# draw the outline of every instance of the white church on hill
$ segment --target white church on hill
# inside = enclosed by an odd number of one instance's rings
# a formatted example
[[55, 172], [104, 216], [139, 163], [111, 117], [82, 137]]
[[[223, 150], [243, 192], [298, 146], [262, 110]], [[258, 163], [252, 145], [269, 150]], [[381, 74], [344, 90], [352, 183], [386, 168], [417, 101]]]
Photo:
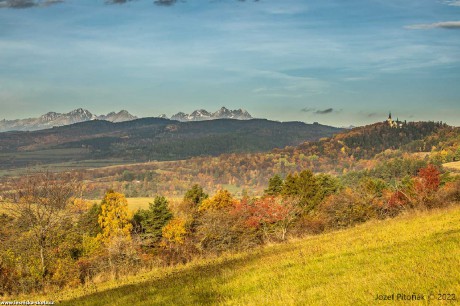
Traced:
[[389, 127], [396, 128], [401, 128], [403, 125], [399, 120], [398, 118], [396, 121], [392, 120], [392, 116], [390, 111], [387, 121], [387, 123], [391, 126]]

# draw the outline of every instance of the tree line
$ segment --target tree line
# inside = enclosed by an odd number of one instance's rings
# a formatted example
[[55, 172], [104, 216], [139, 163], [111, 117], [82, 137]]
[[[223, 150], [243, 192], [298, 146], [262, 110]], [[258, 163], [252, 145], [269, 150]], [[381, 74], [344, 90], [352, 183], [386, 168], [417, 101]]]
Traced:
[[281, 242], [291, 237], [299, 237], [347, 227], [373, 219], [391, 218], [403, 212], [440, 207], [460, 202], [460, 180], [433, 164], [404, 161], [393, 162], [385, 167], [338, 176], [327, 174], [316, 174], [309, 170], [274, 175], [269, 178], [262, 195], [256, 197], [243, 193], [239, 198], [223, 188], [209, 195], [199, 184], [191, 185], [180, 202], [171, 202], [165, 196], [157, 195], [147, 209], [131, 211], [124, 194], [113, 190], [107, 190], [98, 204], [94, 204], [84, 200], [82, 179], [73, 173], [46, 173], [22, 176], [11, 184], [15, 187], [2, 195], [8, 204], [3, 204], [0, 218], [0, 295], [30, 294], [36, 292], [45, 292], [78, 286], [91, 286], [97, 282], [118, 278], [157, 267], [184, 263], [197, 258], [219, 255], [223, 252], [243, 251], [271, 242]]

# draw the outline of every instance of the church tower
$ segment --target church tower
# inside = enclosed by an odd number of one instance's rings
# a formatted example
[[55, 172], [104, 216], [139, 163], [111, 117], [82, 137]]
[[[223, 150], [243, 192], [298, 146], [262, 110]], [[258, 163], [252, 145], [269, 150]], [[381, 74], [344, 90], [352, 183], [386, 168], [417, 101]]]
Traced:
[[389, 126], [393, 128], [398, 127], [398, 124], [394, 121], [392, 120], [392, 116], [390, 111], [387, 121], [387, 122], [389, 125]]

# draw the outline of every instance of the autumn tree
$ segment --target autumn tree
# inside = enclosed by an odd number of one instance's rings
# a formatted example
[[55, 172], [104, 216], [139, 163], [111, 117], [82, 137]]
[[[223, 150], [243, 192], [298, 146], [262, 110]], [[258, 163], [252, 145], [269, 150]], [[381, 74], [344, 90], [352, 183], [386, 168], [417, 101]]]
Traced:
[[422, 186], [426, 191], [431, 192], [435, 191], [439, 188], [440, 182], [440, 173], [438, 169], [433, 165], [428, 165], [427, 167], [420, 169], [418, 173], [418, 177], [421, 181]]
[[78, 178], [73, 173], [61, 173], [57, 174], [46, 172], [47, 173], [32, 174], [23, 176], [14, 182], [14, 192], [7, 195], [11, 203], [10, 208], [11, 215], [17, 220], [20, 220], [22, 229], [26, 232], [30, 233], [29, 238], [33, 248], [37, 248], [36, 256], [40, 266], [40, 273], [43, 281], [49, 272], [50, 262], [50, 250], [56, 244], [56, 240], [62, 228], [72, 223], [70, 212], [68, 208], [73, 202], [73, 196], [77, 194], [80, 186]]
[[171, 219], [162, 229], [162, 235], [163, 239], [160, 245], [163, 247], [163, 251], [161, 254], [164, 260], [169, 264], [181, 262], [185, 262], [191, 258], [193, 250], [193, 246], [189, 244], [188, 238], [189, 232], [187, 226], [187, 220], [183, 218], [176, 217]]
[[248, 207], [253, 201], [248, 198], [244, 198], [240, 201], [235, 201], [222, 206], [213, 206], [201, 211], [197, 229], [193, 236], [195, 244], [199, 249], [202, 254], [219, 254], [226, 251], [241, 251], [250, 249], [262, 243], [262, 233], [258, 228], [247, 226], [246, 222], [250, 214]]
[[210, 210], [217, 210], [226, 207], [231, 206], [234, 202], [234, 200], [232, 196], [228, 190], [222, 189], [217, 192], [212, 198], [209, 198], [203, 201], [200, 205], [198, 210], [201, 211]]
[[175, 218], [166, 224], [166, 225], [162, 230], [162, 235], [168, 243], [177, 244], [183, 244], [184, 242], [185, 237], [187, 233], [186, 226], [186, 220], [182, 218]]
[[98, 236], [98, 240], [102, 242], [108, 255], [108, 264], [116, 280], [122, 271], [127, 273], [134, 268], [134, 265], [138, 258], [131, 238], [132, 222], [131, 224], [132, 214], [128, 207], [127, 200], [123, 194], [109, 190], [106, 193], [101, 203], [101, 214], [99, 215], [98, 222], [101, 228], [101, 232]]
[[342, 228], [366, 221], [377, 216], [375, 199], [371, 200], [358, 191], [350, 188], [346, 188], [340, 192], [329, 197], [323, 202], [319, 208], [319, 212], [326, 221], [328, 227], [335, 228]]
[[426, 167], [419, 170], [417, 177], [415, 179], [415, 199], [418, 203], [415, 204], [421, 204], [425, 205], [429, 207], [435, 205], [436, 199], [435, 195], [440, 185], [440, 173], [438, 169], [433, 165], [431, 164]]
[[125, 239], [130, 239], [130, 235], [132, 228], [131, 220], [132, 214], [129, 210], [127, 201], [124, 195], [109, 189], [106, 193], [101, 203], [101, 212], [98, 218], [98, 222], [101, 228], [101, 232], [98, 237], [105, 243], [109, 243], [112, 238], [117, 236], [127, 238]]
[[241, 205], [246, 205], [246, 209], [248, 212], [246, 221], [246, 225], [253, 228], [260, 228], [266, 238], [270, 237], [271, 232], [279, 230], [281, 240], [285, 240], [287, 232], [289, 228], [299, 216], [301, 212], [301, 210], [298, 204], [298, 199], [290, 197], [279, 197], [267, 196], [253, 201], [252, 203], [243, 204]]

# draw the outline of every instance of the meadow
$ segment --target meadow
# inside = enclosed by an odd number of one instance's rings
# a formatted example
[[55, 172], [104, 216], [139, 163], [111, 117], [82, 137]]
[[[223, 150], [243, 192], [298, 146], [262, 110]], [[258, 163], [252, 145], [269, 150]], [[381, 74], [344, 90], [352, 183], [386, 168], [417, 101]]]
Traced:
[[455, 171], [459, 171], [460, 173], [460, 161], [454, 161], [456, 162], [451, 162], [443, 164], [443, 167], [449, 170]]
[[[158, 268], [150, 272], [126, 278], [122, 280], [96, 284], [46, 297], [48, 300], [61, 301], [63, 305], [273, 305], [368, 305], [389, 302], [375, 300], [378, 295], [394, 295], [395, 301], [400, 293], [409, 296], [415, 293], [432, 300], [413, 301], [410, 305], [426, 305], [441, 302], [447, 304], [459, 302], [460, 293], [460, 207], [451, 207], [429, 211], [419, 211], [410, 215], [404, 214], [396, 218], [382, 221], [374, 220], [349, 229], [293, 240], [285, 244], [269, 245], [252, 252], [226, 255], [213, 259], [192, 261], [188, 264], [171, 268]], [[455, 301], [437, 300], [439, 298], [455, 298]]]

